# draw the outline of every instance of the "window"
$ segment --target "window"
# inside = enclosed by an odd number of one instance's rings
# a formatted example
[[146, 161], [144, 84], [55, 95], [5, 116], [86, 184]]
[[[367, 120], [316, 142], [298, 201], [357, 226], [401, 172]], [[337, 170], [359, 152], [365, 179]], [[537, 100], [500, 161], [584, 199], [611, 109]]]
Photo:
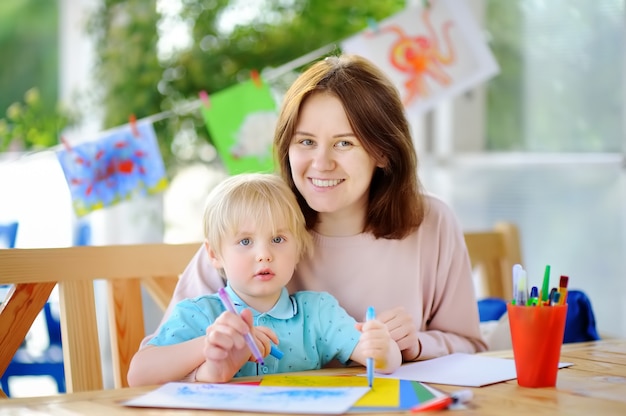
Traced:
[[625, 125], [624, 121], [625, 73], [625, 9], [623, 0], [523, 0], [517, 1], [485, 0], [485, 15], [484, 26], [489, 34], [491, 47], [501, 67], [501, 73], [487, 84], [485, 150], [503, 151], [558, 152], [620, 152], [624, 149]]

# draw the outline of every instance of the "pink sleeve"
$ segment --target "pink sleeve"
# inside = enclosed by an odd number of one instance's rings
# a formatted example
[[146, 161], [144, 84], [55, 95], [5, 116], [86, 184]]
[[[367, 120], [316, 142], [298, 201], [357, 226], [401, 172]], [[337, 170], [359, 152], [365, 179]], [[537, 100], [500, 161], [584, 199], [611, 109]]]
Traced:
[[427, 321], [426, 330], [418, 334], [422, 348], [418, 359], [423, 360], [437, 357], [456, 352], [473, 353], [487, 350], [487, 345], [483, 339], [480, 331], [477, 301], [474, 288], [471, 265], [464, 239], [463, 232], [455, 216], [449, 208], [445, 207], [441, 210], [439, 221], [438, 262], [439, 266], [436, 271], [435, 285], [432, 314], [424, 317]]
[[158, 332], [162, 324], [166, 321], [175, 305], [182, 300], [188, 298], [193, 298], [198, 296], [217, 292], [217, 290], [225, 285], [224, 281], [217, 271], [211, 264], [208, 258], [204, 245], [201, 245], [199, 249], [193, 257], [181, 275], [169, 304], [157, 329], [154, 333], [148, 335], [142, 340], [140, 348], [143, 348], [148, 341]]

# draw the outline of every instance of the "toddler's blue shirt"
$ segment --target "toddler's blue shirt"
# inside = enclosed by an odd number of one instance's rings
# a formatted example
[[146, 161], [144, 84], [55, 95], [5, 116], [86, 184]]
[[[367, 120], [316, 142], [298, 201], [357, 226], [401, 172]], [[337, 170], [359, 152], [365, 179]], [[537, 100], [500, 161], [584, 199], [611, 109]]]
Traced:
[[[325, 292], [300, 291], [291, 296], [284, 287], [276, 305], [269, 312], [261, 313], [249, 307], [227, 285], [226, 290], [233, 301], [239, 314], [244, 307], [252, 310], [255, 326], [265, 326], [274, 330], [279, 339], [278, 347], [285, 355], [279, 360], [270, 355], [264, 358], [265, 366], [248, 361], [234, 377], [312, 370], [320, 368], [332, 360], [337, 359], [343, 363], [347, 362], [358, 342], [361, 333], [355, 328], [356, 321], [341, 307], [333, 296]], [[149, 341], [148, 345], [162, 346], [180, 343], [205, 335], [206, 329], [225, 309], [217, 294], [211, 294], [181, 301], [174, 308], [168, 320], [164, 323], [156, 336]]]

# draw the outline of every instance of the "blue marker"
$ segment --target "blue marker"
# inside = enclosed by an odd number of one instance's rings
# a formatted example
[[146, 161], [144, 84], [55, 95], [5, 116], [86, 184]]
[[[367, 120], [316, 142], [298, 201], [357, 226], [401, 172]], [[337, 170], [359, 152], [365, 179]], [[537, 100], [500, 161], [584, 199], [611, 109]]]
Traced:
[[270, 355], [271, 355], [279, 360], [284, 356], [283, 352], [281, 351], [273, 345], [271, 345]]
[[531, 289], [530, 296], [528, 300], [528, 306], [537, 306], [539, 301], [539, 295], [538, 288], [534, 285]]
[[[368, 384], [370, 388], [373, 386], [374, 370], [374, 362], [373, 358], [369, 357], [371, 358], [367, 358], [366, 365], [367, 376], [368, 380]], [[366, 315], [366, 321], [369, 321], [375, 319], [375, 315], [374, 308], [370, 306], [367, 310]]]

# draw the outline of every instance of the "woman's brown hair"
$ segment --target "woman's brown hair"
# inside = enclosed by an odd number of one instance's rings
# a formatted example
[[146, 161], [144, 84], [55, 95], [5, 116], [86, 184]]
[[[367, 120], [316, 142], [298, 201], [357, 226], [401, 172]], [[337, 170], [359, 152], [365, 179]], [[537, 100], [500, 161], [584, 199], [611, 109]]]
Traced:
[[373, 64], [364, 58], [354, 55], [331, 56], [314, 64], [301, 74], [285, 94], [274, 137], [274, 149], [281, 175], [295, 193], [306, 220], [307, 228], [313, 229], [318, 220], [318, 213], [309, 207], [293, 181], [289, 158], [289, 150], [298, 120], [300, 109], [304, 101], [313, 94], [320, 93], [332, 94], [341, 101], [353, 131], [367, 152], [382, 168], [376, 167], [370, 186], [368, 208], [363, 232], [371, 232], [376, 238], [399, 239], [403, 238], [420, 225], [425, 215], [425, 202], [417, 175], [417, 155], [411, 139], [410, 128], [397, 90], [389, 79]]

